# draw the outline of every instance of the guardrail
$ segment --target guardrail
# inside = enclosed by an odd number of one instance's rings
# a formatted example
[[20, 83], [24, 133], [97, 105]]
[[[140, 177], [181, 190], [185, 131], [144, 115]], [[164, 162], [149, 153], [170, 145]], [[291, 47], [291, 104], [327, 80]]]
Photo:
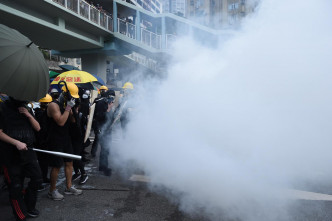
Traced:
[[[54, 2], [87, 19], [98, 25], [102, 28], [111, 32], [114, 32], [113, 23], [113, 19], [111, 15], [99, 10], [94, 6], [90, 5], [90, 4], [83, 0], [51, 0]], [[157, 49], [162, 49], [162, 36], [158, 34], [152, 32], [142, 27], [141, 28], [141, 35], [140, 42], [150, 47]], [[118, 26], [117, 32], [126, 36], [133, 39], [137, 40], [136, 31], [137, 27], [133, 24], [124, 20], [117, 18], [117, 28]], [[170, 48], [170, 42], [174, 41], [176, 36], [168, 34], [166, 36], [166, 48]]]
[[75, 13], [91, 21], [105, 29], [113, 32], [113, 20], [111, 16], [106, 14], [106, 13], [101, 11], [94, 6], [90, 5], [90, 4], [83, 0], [52, 0], [52, 1], [61, 5]]
[[161, 49], [161, 35], [158, 35], [152, 32], [145, 29], [141, 29], [141, 41], [147, 45], [154, 48], [159, 49]]

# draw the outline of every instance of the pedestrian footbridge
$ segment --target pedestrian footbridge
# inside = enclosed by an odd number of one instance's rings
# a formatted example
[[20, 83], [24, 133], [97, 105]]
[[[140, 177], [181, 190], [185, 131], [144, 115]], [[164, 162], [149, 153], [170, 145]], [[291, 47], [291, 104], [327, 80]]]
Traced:
[[158, 60], [158, 57], [162, 57], [170, 53], [170, 49], [173, 42], [181, 35], [192, 33], [204, 39], [205, 43], [216, 43], [218, 36], [223, 33], [198, 24], [197, 24], [186, 19], [172, 14], [157, 14], [146, 10], [138, 5], [128, 3], [121, 0], [95, 0], [93, 4], [99, 3], [96, 6], [83, 0], [8, 0], [0, 0], [0, 22], [19, 31], [28, 37], [41, 47], [56, 50], [57, 54], [69, 57], [82, 57], [89, 54], [102, 54], [108, 56], [119, 56], [128, 55], [134, 52]]

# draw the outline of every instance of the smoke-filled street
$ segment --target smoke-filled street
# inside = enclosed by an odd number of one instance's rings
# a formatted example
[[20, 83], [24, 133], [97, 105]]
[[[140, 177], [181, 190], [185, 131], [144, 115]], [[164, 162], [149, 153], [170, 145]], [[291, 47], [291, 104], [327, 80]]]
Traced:
[[[31, 60], [39, 60], [27, 57], [24, 69], [9, 49], [16, 48], [6, 44], [14, 38], [7, 34], [2, 47], [6, 49], [6, 56], [0, 56], [6, 75], [1, 83], [0, 137], [4, 150], [0, 154], [4, 177], [8, 186], [0, 191], [0, 220], [23, 220], [27, 217], [37, 217], [35, 221], [91, 221], [100, 220], [153, 221], [332, 221], [332, 25], [331, 0], [302, 1], [298, 0], [184, 1], [192, 11], [157, 13], [157, 8], [152, 14], [131, 1], [98, 1], [96, 8], [91, 1], [52, 1], [23, 6], [25, 13], [32, 12], [36, 17], [33, 30], [54, 31], [47, 38], [57, 40], [50, 44], [25, 27], [20, 27], [25, 34], [37, 38], [46, 49], [40, 49], [24, 36], [23, 50], [35, 49], [41, 62], [40, 74], [31, 67], [29, 76], [36, 73], [35, 79], [24, 80]], [[52, 53], [79, 59], [82, 71], [78, 67], [58, 73], [50, 80], [51, 72], [44, 60], [52, 57]], [[51, 151], [52, 157], [38, 156], [33, 152], [34, 145]], [[6, 13], [1, 18], [20, 9], [19, 4], [7, 2]], [[1, 24], [3, 29], [14, 36], [22, 34]], [[49, 188], [36, 195], [43, 183], [50, 183]], [[15, 17], [17, 29], [24, 14]], [[23, 177], [30, 178], [31, 183], [22, 186]], [[52, 30], [45, 29], [46, 25], [51, 20]], [[91, 133], [94, 137], [93, 146], [88, 139]], [[39, 107], [39, 123], [34, 117]], [[68, 39], [61, 46], [58, 39]], [[80, 176], [79, 181], [70, 182]], [[26, 152], [32, 154], [24, 158]]]
[[[114, 176], [110, 177], [103, 176], [97, 169], [95, 160], [86, 166], [90, 176], [89, 184], [78, 186], [84, 190], [84, 194], [80, 197], [67, 197], [60, 205], [58, 202], [49, 200], [47, 196], [47, 189], [39, 193], [38, 207], [41, 212], [41, 216], [33, 220], [40, 221], [44, 220], [53, 221], [66, 220], [75, 221], [79, 221], [83, 220], [88, 221], [124, 220], [169, 221], [206, 221], [210, 219], [202, 214], [198, 211], [195, 215], [190, 215], [180, 211], [179, 205], [174, 197], [174, 201], [168, 199], [161, 195], [150, 190], [146, 184], [147, 178], [142, 176], [138, 172], [136, 176], [131, 176], [123, 177], [119, 176], [119, 172], [115, 172]], [[332, 217], [332, 200], [332, 195], [324, 195], [317, 198], [319, 200], [290, 200], [288, 209], [290, 214], [289, 219], [296, 221], [330, 220]], [[6, 221], [15, 221], [12, 216], [10, 207], [7, 203], [8, 193], [3, 188], [0, 192], [0, 208], [1, 220]], [[332, 194], [331, 185], [320, 186], [312, 186], [306, 190], [328, 194]], [[61, 191], [64, 187], [64, 175], [62, 170], [58, 184]], [[234, 219], [221, 215], [215, 220], [224, 221], [234, 221]], [[308, 193], [301, 193], [296, 196], [307, 197]], [[258, 218], [261, 211], [255, 211], [255, 212]], [[207, 188], [203, 184], [202, 189]], [[130, 180], [130, 178], [134, 179], [139, 181]], [[263, 194], [269, 194], [269, 191]], [[272, 210], [271, 214], [275, 213]]]

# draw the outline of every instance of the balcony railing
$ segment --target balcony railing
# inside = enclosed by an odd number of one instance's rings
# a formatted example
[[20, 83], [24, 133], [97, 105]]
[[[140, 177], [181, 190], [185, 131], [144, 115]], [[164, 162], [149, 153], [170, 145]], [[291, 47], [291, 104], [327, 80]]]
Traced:
[[118, 18], [118, 32], [131, 38], [136, 39], [136, 26], [134, 24], [127, 22], [124, 20]]
[[[51, 0], [66, 8], [84, 18], [89, 20], [99, 26], [111, 32], [114, 32], [113, 23], [113, 19], [111, 15], [104, 11], [102, 11], [83, 0]], [[153, 48], [158, 49], [162, 48], [161, 40], [161, 36], [148, 30], [144, 28], [141, 28], [141, 35], [140, 42]], [[117, 28], [118, 26], [117, 32], [126, 36], [133, 39], [137, 39], [136, 32], [137, 34], [137, 27], [133, 24], [124, 20], [117, 18]], [[166, 48], [169, 48], [169, 43], [176, 38], [174, 35], [166, 35]]]
[[159, 49], [161, 48], [161, 35], [158, 35], [152, 32], [145, 29], [141, 29], [141, 39], [143, 43], [149, 46], [154, 48]]

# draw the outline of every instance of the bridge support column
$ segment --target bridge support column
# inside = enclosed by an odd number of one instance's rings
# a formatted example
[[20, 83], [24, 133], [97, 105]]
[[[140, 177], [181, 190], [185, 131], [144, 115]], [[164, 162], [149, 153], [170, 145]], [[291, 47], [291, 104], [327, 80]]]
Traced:
[[64, 29], [65, 29], [65, 20], [64, 19], [59, 17], [58, 19], [57, 17], [57, 21], [59, 28]]
[[136, 29], [136, 40], [141, 41], [141, 28], [140, 23], [141, 25], [140, 11], [136, 10], [136, 19], [135, 23]]
[[117, 5], [116, 1], [113, 1], [113, 28], [114, 32], [118, 32], [118, 24], [117, 26], [118, 21], [117, 16]]
[[[109, 62], [107, 58], [107, 55], [103, 54], [83, 54], [82, 56], [81, 54], [82, 70], [83, 70], [92, 74], [94, 74], [100, 77], [106, 82], [107, 78], [108, 66]], [[111, 70], [112, 72], [114, 71], [112, 70]]]

